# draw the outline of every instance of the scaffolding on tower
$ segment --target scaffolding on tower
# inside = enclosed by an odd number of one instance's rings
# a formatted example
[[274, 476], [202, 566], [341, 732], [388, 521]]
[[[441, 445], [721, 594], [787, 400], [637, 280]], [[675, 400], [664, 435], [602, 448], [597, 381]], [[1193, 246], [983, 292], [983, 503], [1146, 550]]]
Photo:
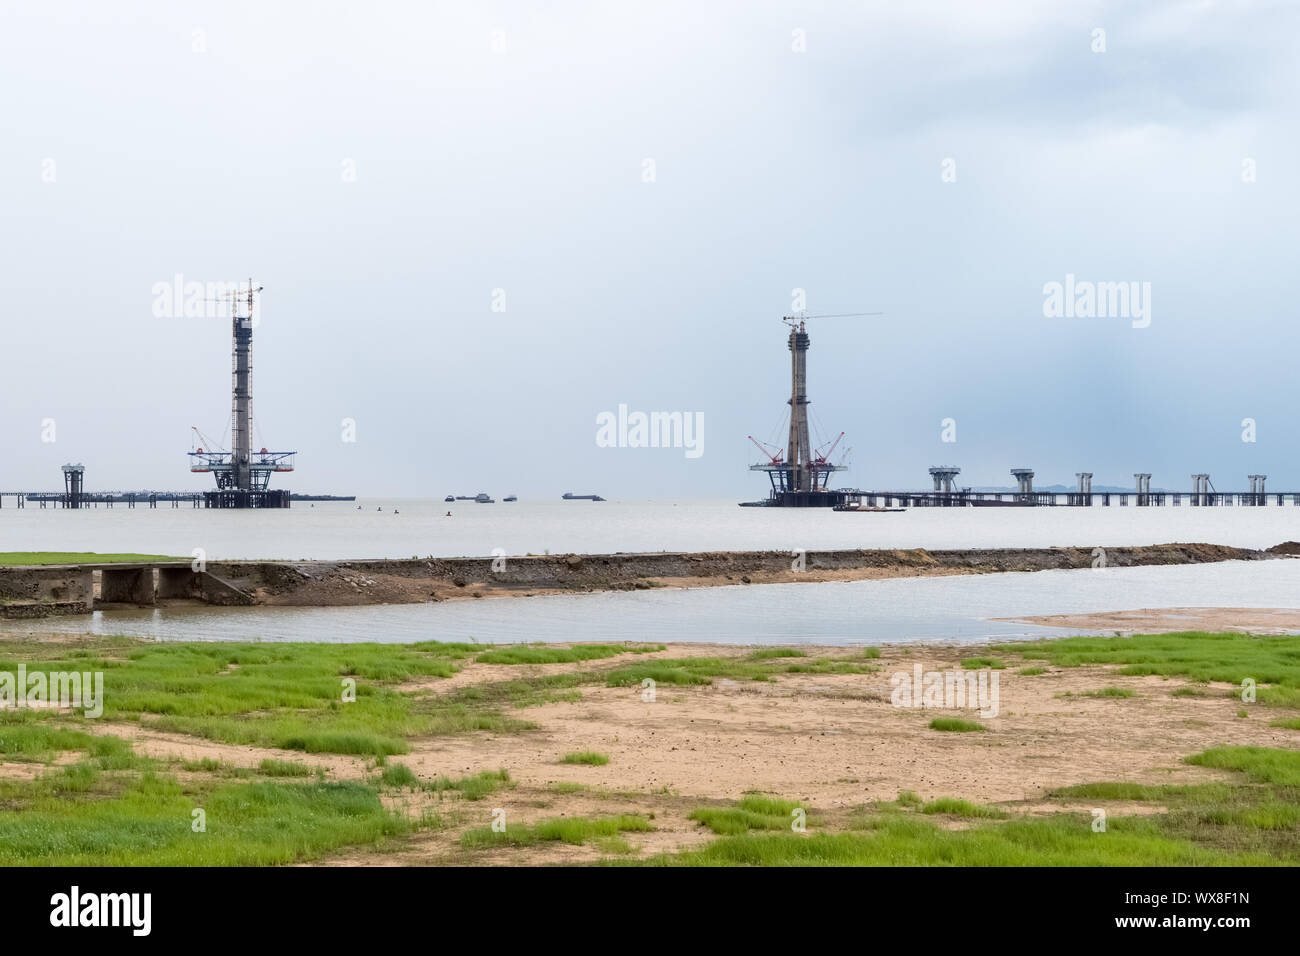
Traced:
[[212, 473], [218, 490], [204, 494], [205, 507], [234, 508], [288, 508], [291, 494], [284, 490], [270, 491], [269, 485], [272, 474], [294, 471], [295, 451], [252, 450], [251, 348], [256, 298], [263, 287], [254, 287], [251, 278], [247, 287], [220, 297], [231, 302], [232, 340], [232, 394], [231, 449], [220, 449], [194, 426], [195, 446], [189, 453], [192, 473]]
[[832, 461], [831, 456], [844, 437], [844, 431], [820, 446], [813, 447], [809, 421], [809, 401], [807, 391], [807, 354], [811, 342], [806, 327], [806, 319], [854, 317], [881, 313], [853, 313], [821, 316], [783, 316], [782, 321], [789, 327], [788, 346], [791, 353], [791, 389], [788, 439], [784, 450], [771, 447], [750, 436], [750, 440], [762, 451], [766, 460], [750, 466], [750, 471], [767, 473], [771, 488], [769, 499], [754, 504], [782, 507], [832, 507], [845, 501], [848, 492], [829, 490], [829, 480], [834, 473], [848, 470], [846, 463]]

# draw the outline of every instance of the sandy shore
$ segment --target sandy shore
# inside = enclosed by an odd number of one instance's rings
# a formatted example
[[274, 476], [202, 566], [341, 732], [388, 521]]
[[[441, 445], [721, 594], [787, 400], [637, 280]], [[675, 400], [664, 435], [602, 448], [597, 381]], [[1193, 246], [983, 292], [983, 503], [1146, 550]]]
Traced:
[[1176, 607], [1159, 609], [1149, 608], [1091, 613], [1042, 615], [1019, 618], [997, 618], [1001, 620], [1051, 626], [1073, 627], [1105, 634], [1164, 633], [1184, 631], [1237, 632], [1275, 635], [1279, 634], [1300, 633], [1300, 608], [1232, 608]]
[[[395, 758], [424, 779], [506, 769], [517, 784], [483, 801], [459, 804], [446, 828], [422, 830], [393, 849], [345, 850], [325, 863], [406, 865], [469, 862], [458, 840], [467, 829], [486, 826], [494, 809], [503, 809], [510, 821], [526, 823], [559, 816], [641, 813], [654, 816], [654, 832], [627, 835], [639, 855], [698, 846], [712, 835], [687, 816], [693, 809], [759, 791], [801, 801], [832, 821], [869, 801], [895, 799], [903, 789], [927, 799], [950, 795], [980, 803], [1014, 803], [1021, 812], [1048, 812], [1045, 794], [1053, 788], [1100, 780], [1185, 783], [1226, 778], [1220, 771], [1186, 765], [1183, 757], [1222, 744], [1294, 747], [1294, 731], [1270, 727], [1266, 716], [1242, 720], [1228, 685], [1197, 685], [1197, 696], [1175, 695], [1188, 681], [1123, 675], [1108, 666], [1044, 667], [1042, 674], [1018, 673], [1032, 658], [1005, 657], [998, 716], [984, 717], [971, 711], [901, 708], [890, 704], [893, 675], [955, 668], [976, 650], [968, 646], [887, 646], [864, 674], [780, 674], [765, 682], [718, 679], [706, 686], [660, 685], [649, 703], [639, 687], [606, 687], [600, 673], [629, 663], [628, 655], [576, 664], [507, 665], [469, 662], [451, 678], [426, 678], [401, 687], [416, 696], [434, 696], [471, 686], [578, 671], [593, 678], [573, 701], [535, 706], [519, 712], [539, 729], [509, 734], [474, 733], [415, 739], [411, 753]], [[331, 779], [359, 779], [375, 771], [369, 759], [231, 745], [152, 729], [145, 723], [96, 723], [89, 730], [128, 737], [140, 752], [159, 757], [212, 758], [237, 767], [253, 767], [267, 757], [323, 767]], [[596, 847], [551, 844], [474, 853], [473, 863], [559, 863], [593, 861], [602, 855]], [[754, 648], [679, 643], [637, 658], [741, 657]], [[979, 720], [988, 733], [943, 733], [929, 728], [929, 721], [944, 714]], [[446, 812], [449, 805], [419, 791], [388, 798], [411, 809]], [[809, 656], [864, 661], [861, 648], [803, 648]], [[605, 766], [562, 764], [563, 754], [588, 750], [609, 755]], [[1105, 687], [1128, 688], [1132, 698], [1095, 698], [1077, 695]], [[1223, 620], [1240, 622], [1231, 609], [1216, 609]], [[1261, 615], [1300, 615], [1300, 611], [1279, 610]]]

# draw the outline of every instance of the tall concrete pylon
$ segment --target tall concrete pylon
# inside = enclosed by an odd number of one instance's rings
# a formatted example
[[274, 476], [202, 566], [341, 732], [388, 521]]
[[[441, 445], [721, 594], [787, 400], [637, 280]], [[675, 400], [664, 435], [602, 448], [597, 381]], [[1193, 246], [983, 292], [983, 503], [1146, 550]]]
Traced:
[[796, 326], [792, 322], [788, 345], [792, 359], [792, 381], [789, 441], [786, 459], [790, 475], [790, 489], [797, 491], [815, 491], [815, 474], [811, 468], [811, 449], [807, 410], [808, 403], [806, 358], [810, 343], [804, 322], [800, 321]]
[[[253, 491], [251, 460], [251, 369], [250, 358], [254, 319], [255, 295], [261, 291], [261, 287], [254, 288], [251, 277], [246, 291], [242, 289], [232, 296], [232, 417], [231, 428], [232, 440], [231, 473], [234, 489], [238, 491]], [[240, 315], [242, 303], [245, 315]]]

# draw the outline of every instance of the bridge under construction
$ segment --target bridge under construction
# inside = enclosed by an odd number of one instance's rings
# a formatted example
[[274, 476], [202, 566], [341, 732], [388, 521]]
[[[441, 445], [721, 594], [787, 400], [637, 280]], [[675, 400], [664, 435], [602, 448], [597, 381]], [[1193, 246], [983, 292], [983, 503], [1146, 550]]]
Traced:
[[1191, 507], [1232, 506], [1252, 507], [1300, 505], [1300, 492], [1266, 492], [1267, 474], [1248, 475], [1250, 491], [1215, 491], [1207, 473], [1191, 474], [1193, 492], [1150, 491], [1151, 473], [1134, 473], [1134, 491], [1092, 492], [1093, 473], [1076, 472], [1077, 488], [1071, 492], [1035, 490], [1033, 486], [1034, 470], [1026, 468], [1010, 469], [1018, 484], [1015, 492], [978, 491], [955, 489], [953, 483], [960, 469], [952, 466], [936, 466], [929, 469], [934, 483], [933, 491], [869, 491], [846, 489], [842, 491], [845, 500], [835, 506], [838, 510], [855, 510], [897, 506], [906, 507], [1092, 507], [1096, 506], [1175, 507], [1186, 505]]
[[1267, 474], [1248, 475], [1249, 491], [1217, 491], [1206, 472], [1191, 474], [1192, 491], [1151, 490], [1152, 473], [1134, 473], [1134, 490], [1092, 492], [1092, 472], [1076, 472], [1077, 487], [1070, 491], [1034, 489], [1035, 470], [1024, 466], [1009, 469], [1016, 484], [1016, 491], [975, 491], [955, 484], [961, 468], [951, 465], [930, 466], [931, 490], [865, 490], [853, 488], [829, 489], [832, 474], [847, 470], [847, 465], [830, 458], [844, 437], [843, 432], [827, 443], [814, 448], [810, 434], [806, 357], [811, 343], [805, 320], [815, 318], [836, 318], [879, 313], [856, 313], [830, 316], [786, 316], [781, 319], [789, 327], [788, 346], [791, 356], [791, 384], [788, 443], [783, 447], [766, 444], [749, 435], [749, 439], [763, 454], [765, 460], [750, 466], [750, 470], [767, 474], [771, 490], [767, 499], [740, 503], [748, 507], [823, 507], [841, 511], [875, 511], [908, 507], [1159, 507], [1300, 506], [1300, 492], [1266, 492]]
[[255, 319], [256, 295], [262, 291], [262, 287], [255, 288], [250, 278], [247, 289], [226, 296], [232, 307], [232, 385], [231, 450], [217, 450], [195, 427], [194, 432], [208, 447], [200, 445], [189, 453], [192, 473], [213, 473], [218, 489], [204, 493], [204, 506], [212, 508], [289, 508], [291, 499], [288, 491], [268, 489], [272, 474], [294, 471], [294, 451], [273, 452], [264, 447], [257, 452], [252, 451], [251, 345]]
[[845, 492], [829, 490], [828, 483], [832, 473], [848, 470], [845, 464], [832, 462], [831, 456], [844, 436], [843, 432], [827, 444], [813, 448], [810, 430], [807, 387], [807, 355], [811, 340], [806, 328], [806, 319], [832, 316], [785, 316], [782, 320], [789, 328], [788, 345], [791, 355], [791, 389], [788, 440], [786, 447], [778, 449], [769, 446], [750, 435], [749, 440], [764, 453], [766, 461], [750, 466], [750, 470], [766, 473], [771, 485], [770, 497], [765, 501], [746, 504], [780, 507], [830, 507], [845, 503]]

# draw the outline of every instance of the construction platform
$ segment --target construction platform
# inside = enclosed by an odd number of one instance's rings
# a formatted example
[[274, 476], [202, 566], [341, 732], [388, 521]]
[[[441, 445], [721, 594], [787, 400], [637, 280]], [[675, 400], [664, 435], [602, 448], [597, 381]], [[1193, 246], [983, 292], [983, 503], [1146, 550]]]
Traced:
[[845, 490], [840, 492], [848, 505], [920, 507], [1090, 507], [1131, 506], [1140, 507], [1189, 506], [1193, 507], [1232, 506], [1250, 507], [1300, 505], [1300, 492], [1144, 492], [977, 492], [965, 491], [943, 492], [881, 491]]
[[[29, 502], [41, 509], [52, 508], [84, 509], [101, 506], [111, 509], [116, 505], [134, 509], [138, 505], [156, 509], [162, 503], [169, 503], [173, 509], [187, 505], [193, 508], [290, 508], [293, 496], [286, 490], [242, 491], [228, 489], [206, 492], [165, 492], [147, 493], [125, 492], [78, 493], [74, 495], [64, 492], [0, 492], [0, 509], [6, 497], [13, 499], [13, 507], [24, 510]], [[336, 499], [325, 497], [300, 500], [354, 500], [354, 497], [340, 497]]]

